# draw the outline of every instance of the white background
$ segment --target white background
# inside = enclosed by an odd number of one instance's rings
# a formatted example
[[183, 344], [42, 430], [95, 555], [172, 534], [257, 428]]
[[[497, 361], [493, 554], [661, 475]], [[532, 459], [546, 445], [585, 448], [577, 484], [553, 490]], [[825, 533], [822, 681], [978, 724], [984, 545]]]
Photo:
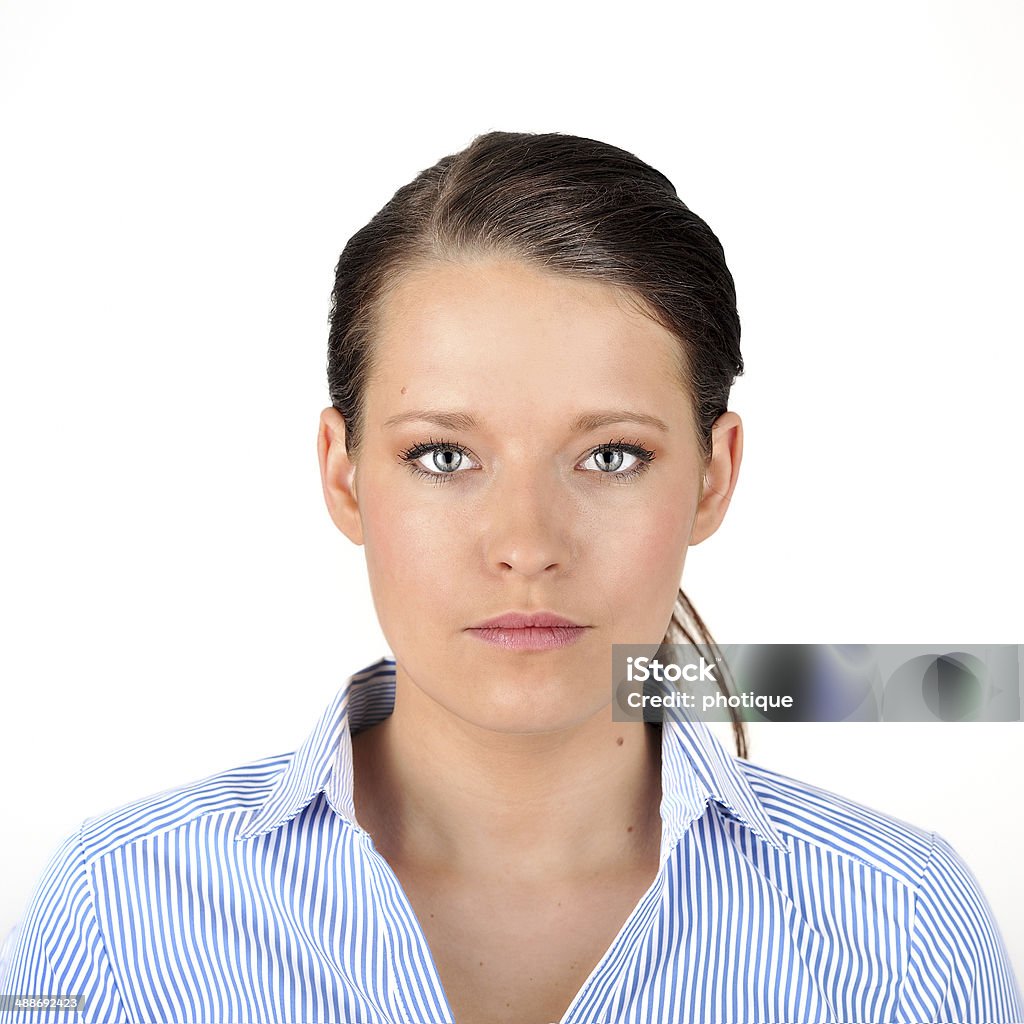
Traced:
[[[737, 283], [747, 370], [732, 394], [746, 427], [745, 459], [733, 505], [720, 533], [690, 552], [683, 584], [721, 642], [1022, 643], [1021, 443], [1022, 119], [1022, 6], [1013, 2], [823, 4], [412, 6], [375, 12], [354, 4], [0, 2], [0, 269], [2, 532], [0, 930], [16, 922], [50, 853], [85, 816], [253, 759], [295, 749], [349, 673], [386, 653], [370, 599], [362, 553], [334, 529], [323, 506], [315, 450], [317, 415], [326, 404], [326, 321], [335, 260], [348, 238], [414, 174], [487, 130], [558, 131], [595, 137], [629, 149], [663, 171], [721, 239]], [[1019, 976], [1024, 977], [1024, 887], [1019, 869], [1024, 725], [1012, 724], [753, 727], [752, 759], [946, 835], [973, 869], [995, 909]]]

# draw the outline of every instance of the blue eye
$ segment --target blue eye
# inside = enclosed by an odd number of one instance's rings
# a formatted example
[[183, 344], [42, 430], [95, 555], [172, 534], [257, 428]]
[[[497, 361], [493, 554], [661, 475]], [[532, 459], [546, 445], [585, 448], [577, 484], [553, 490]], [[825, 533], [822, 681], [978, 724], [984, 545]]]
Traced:
[[[437, 484], [445, 483], [463, 467], [463, 463], [469, 461], [469, 453], [464, 447], [455, 443], [431, 440], [423, 443], [419, 443], [400, 453], [399, 458], [406, 463], [413, 473], [430, 479]], [[422, 464], [420, 460], [430, 456], [426, 460], [430, 468]]]
[[[596, 460], [597, 468], [601, 474], [620, 482], [634, 478], [646, 470], [655, 457], [655, 452], [647, 449], [638, 441], [628, 443], [623, 440], [611, 441], [593, 450], [584, 461]], [[626, 457], [634, 460], [624, 472], [619, 472]]]

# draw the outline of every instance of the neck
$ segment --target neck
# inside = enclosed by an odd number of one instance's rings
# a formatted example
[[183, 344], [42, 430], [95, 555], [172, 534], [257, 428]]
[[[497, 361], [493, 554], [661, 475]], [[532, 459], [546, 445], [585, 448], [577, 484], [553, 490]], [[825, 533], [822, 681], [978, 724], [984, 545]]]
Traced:
[[370, 833], [378, 850], [392, 863], [414, 863], [460, 874], [548, 878], [565, 873], [577, 878], [656, 862], [661, 838], [661, 731], [653, 727], [612, 721], [610, 707], [566, 730], [531, 734], [496, 733], [461, 720], [399, 676], [394, 711], [386, 720], [358, 734], [353, 741], [355, 781], [354, 800], [358, 822]]

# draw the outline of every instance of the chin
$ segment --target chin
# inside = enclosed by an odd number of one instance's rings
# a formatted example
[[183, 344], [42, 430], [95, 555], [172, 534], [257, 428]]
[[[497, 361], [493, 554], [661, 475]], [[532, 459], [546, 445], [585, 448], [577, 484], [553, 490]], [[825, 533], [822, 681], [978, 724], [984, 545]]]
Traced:
[[560, 686], [557, 681], [538, 685], [537, 679], [516, 681], [507, 679], [474, 691], [473, 699], [450, 709], [464, 720], [482, 729], [502, 734], [535, 734], [557, 732], [574, 728], [610, 706], [611, 692], [596, 694], [591, 686], [586, 692], [579, 692], [579, 687]]

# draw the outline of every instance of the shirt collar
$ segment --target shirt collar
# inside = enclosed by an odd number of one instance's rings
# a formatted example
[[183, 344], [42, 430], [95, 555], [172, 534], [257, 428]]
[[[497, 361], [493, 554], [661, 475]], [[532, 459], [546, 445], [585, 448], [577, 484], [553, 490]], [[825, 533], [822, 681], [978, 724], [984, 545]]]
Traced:
[[[234, 837], [238, 840], [250, 839], [278, 828], [299, 814], [321, 791], [337, 815], [356, 827], [353, 797], [352, 735], [386, 718], [393, 710], [395, 695], [395, 660], [383, 657], [348, 678], [303, 744], [295, 751], [262, 803], [255, 810], [245, 828]], [[703, 721], [668, 718], [662, 725], [662, 860], [714, 800], [725, 812], [779, 851], [790, 852], [737, 763]]]

